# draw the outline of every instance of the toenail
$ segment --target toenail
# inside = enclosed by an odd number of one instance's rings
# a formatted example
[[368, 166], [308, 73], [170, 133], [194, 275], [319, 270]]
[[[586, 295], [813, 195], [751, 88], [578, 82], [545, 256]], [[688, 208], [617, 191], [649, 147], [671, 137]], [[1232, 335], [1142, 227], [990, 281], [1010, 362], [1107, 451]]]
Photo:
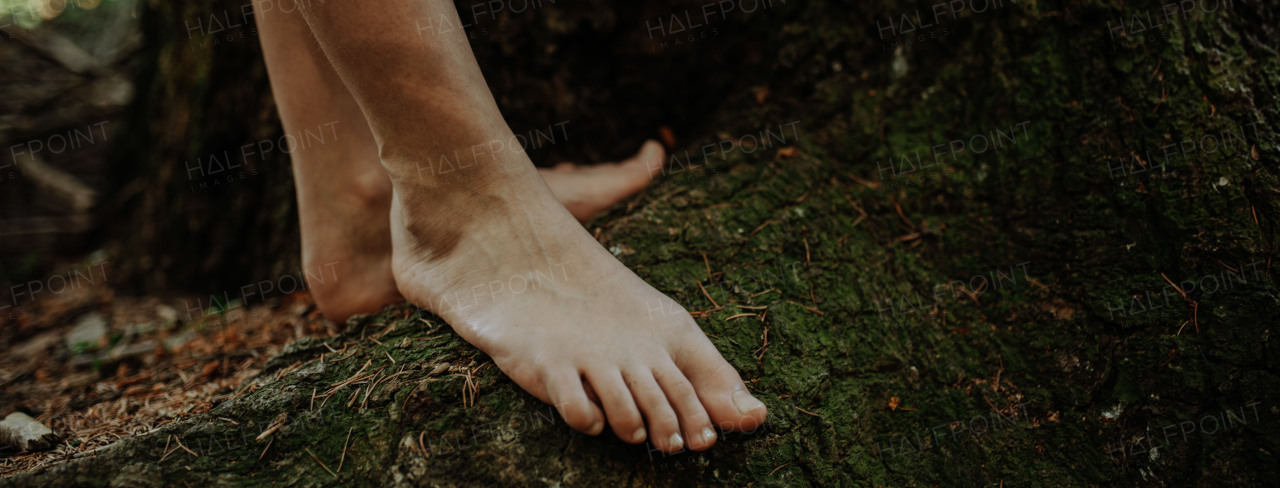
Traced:
[[674, 433], [669, 439], [669, 445], [674, 448], [678, 447], [682, 448], [684, 446], [684, 442], [682, 436], [678, 433]]
[[732, 395], [733, 402], [740, 413], [744, 415], [764, 406], [762, 402], [754, 397], [745, 389], [739, 389]]
[[711, 427], [707, 427], [702, 430], [701, 436], [702, 438], [702, 443], [711, 443], [716, 437], [716, 433]]
[[644, 439], [646, 435], [646, 431], [644, 427], [640, 427], [635, 431], [631, 437], [632, 441], [639, 441]]
[[600, 433], [603, 429], [603, 423], [601, 420], [597, 419], [592, 425], [588, 431], [589, 435], [595, 435]]

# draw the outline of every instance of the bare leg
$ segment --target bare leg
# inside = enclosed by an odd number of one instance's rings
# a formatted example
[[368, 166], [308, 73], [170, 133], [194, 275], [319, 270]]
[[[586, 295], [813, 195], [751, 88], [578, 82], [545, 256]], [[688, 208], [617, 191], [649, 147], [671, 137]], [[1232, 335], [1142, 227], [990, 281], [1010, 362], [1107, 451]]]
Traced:
[[[321, 145], [293, 152], [293, 170], [297, 187], [305, 270], [326, 269], [333, 262], [338, 280], [309, 284], [319, 309], [331, 320], [344, 321], [353, 314], [376, 312], [387, 304], [401, 301], [391, 270], [390, 209], [391, 183], [378, 158], [377, 147], [363, 112], [326, 58], [299, 12], [274, 1], [256, 4], [260, 38], [283, 125], [289, 134], [305, 130], [335, 137]], [[634, 157], [622, 162], [583, 167], [567, 164], [539, 171], [560, 202], [583, 224], [613, 205], [643, 189], [662, 165], [664, 154], [660, 145], [650, 141]]]
[[299, 11], [284, 12], [280, 1], [255, 4], [261, 44], [285, 133], [322, 129], [327, 142], [291, 152], [299, 209], [304, 270], [323, 269], [333, 262], [337, 279], [309, 285], [320, 310], [330, 319], [343, 320], [354, 314], [375, 311], [387, 304], [403, 300], [391, 276], [390, 220], [391, 182], [377, 157], [377, 147], [362, 112], [324, 56]]
[[[601, 432], [607, 422], [622, 440], [638, 443], [650, 438], [658, 448], [668, 451], [709, 448], [715, 441], [714, 424], [726, 429], [753, 429], [765, 420], [765, 406], [749, 394], [736, 371], [717, 352], [684, 310], [633, 274], [591, 238], [555, 196], [519, 147], [498, 111], [460, 29], [423, 31], [420, 27], [445, 20], [460, 24], [452, 3], [444, 0], [389, 0], [372, 7], [350, 2], [309, 2], [302, 12], [324, 51], [366, 115], [393, 188], [391, 207], [392, 272], [400, 292], [409, 300], [442, 316], [459, 334], [485, 352], [523, 389], [557, 407], [570, 426], [592, 435]], [[435, 169], [443, 154], [455, 158], [453, 164], [466, 178], [446, 177]], [[599, 399], [599, 406], [588, 398], [588, 386]]]

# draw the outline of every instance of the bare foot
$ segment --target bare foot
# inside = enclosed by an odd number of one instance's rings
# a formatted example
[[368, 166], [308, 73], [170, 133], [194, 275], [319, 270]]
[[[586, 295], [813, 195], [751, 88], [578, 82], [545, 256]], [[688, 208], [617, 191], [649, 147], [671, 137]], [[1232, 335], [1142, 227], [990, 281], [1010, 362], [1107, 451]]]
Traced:
[[295, 155], [295, 177], [298, 181], [297, 189], [303, 265], [309, 290], [319, 310], [329, 319], [341, 322], [355, 314], [376, 312], [385, 305], [403, 300], [392, 278], [389, 210], [391, 199], [391, 181], [375, 159], [354, 157], [345, 160], [345, 164], [327, 164], [333, 173], [323, 174], [298, 167], [302, 158], [338, 158], [346, 147], [334, 147], [327, 150]]
[[[442, 316], [462, 337], [492, 357], [497, 366], [528, 392], [557, 408], [570, 426], [586, 434], [599, 434], [607, 423], [620, 439], [634, 444], [648, 440], [665, 452], [707, 449], [716, 442], [715, 426], [727, 430], [750, 430], [763, 423], [767, 408], [750, 394], [735, 369], [725, 361], [685, 310], [639, 278], [594, 240], [539, 178], [523, 152], [498, 156], [497, 170], [480, 175], [480, 182], [463, 188], [435, 186], [406, 177], [396, 182], [391, 214], [394, 274], [401, 292], [409, 300]], [[600, 404], [588, 398], [590, 389]]]
[[[304, 269], [312, 296], [323, 314], [334, 321], [345, 321], [353, 314], [377, 312], [386, 304], [402, 301], [391, 271], [391, 238], [390, 223], [391, 181], [378, 158], [379, 147], [364, 111], [335, 70], [303, 16], [288, 13], [304, 9], [290, 0], [277, 0], [277, 5], [286, 3], [295, 8], [274, 8], [272, 2], [260, 2], [259, 18], [262, 43], [274, 95], [287, 134], [320, 133], [320, 144], [290, 151], [298, 198]], [[662, 165], [662, 147], [651, 142], [636, 156], [622, 163], [585, 167], [566, 165], [540, 172], [575, 218], [585, 223], [619, 201], [641, 190]], [[435, 14], [400, 18], [438, 18]], [[397, 127], [418, 127], [414, 124], [392, 124]], [[468, 87], [484, 87], [483, 81]], [[434, 69], [437, 74], [448, 70]]]
[[[323, 278], [309, 283], [311, 293], [322, 313], [331, 320], [342, 322], [356, 314], [376, 312], [386, 305], [404, 300], [396, 288], [391, 268], [390, 214], [391, 184], [386, 172], [375, 160], [367, 159], [363, 163], [356, 161], [345, 168], [334, 168], [347, 172], [346, 178], [333, 178], [329, 175], [315, 185], [325, 187], [325, 194], [306, 194], [304, 189], [299, 189], [304, 268]], [[619, 202], [641, 191], [661, 169], [666, 157], [662, 146], [655, 141], [647, 141], [636, 155], [622, 162], [583, 166], [563, 163], [552, 169], [540, 169], [539, 173], [560, 202], [579, 222], [586, 223]], [[327, 272], [331, 266], [337, 279], [331, 279]]]
[[[392, 183], [390, 226], [393, 276], [400, 292], [410, 301], [442, 316], [461, 336], [491, 356], [499, 368], [534, 396], [555, 406], [571, 427], [595, 435], [608, 424], [619, 437], [635, 444], [649, 439], [663, 451], [709, 448], [716, 440], [715, 426], [730, 430], [757, 428], [765, 419], [766, 406], [750, 394], [735, 369], [722, 358], [686, 311], [627, 269], [588, 234], [539, 174], [506, 125], [461, 30], [426, 34], [406, 18], [461, 20], [452, 2], [382, 2], [376, 10], [350, 2], [310, 2], [298, 9], [309, 30], [367, 118], [380, 160]], [[455, 167], [465, 179], [442, 179], [421, 165], [440, 154], [469, 155]], [[287, 49], [273, 50], [272, 64], [289, 59]], [[309, 106], [301, 99], [296, 107], [324, 106], [313, 97]], [[429, 117], [431, 130], [421, 131], [423, 117]], [[271, 37], [273, 25], [264, 25], [263, 37]], [[588, 387], [600, 404], [589, 399]]]

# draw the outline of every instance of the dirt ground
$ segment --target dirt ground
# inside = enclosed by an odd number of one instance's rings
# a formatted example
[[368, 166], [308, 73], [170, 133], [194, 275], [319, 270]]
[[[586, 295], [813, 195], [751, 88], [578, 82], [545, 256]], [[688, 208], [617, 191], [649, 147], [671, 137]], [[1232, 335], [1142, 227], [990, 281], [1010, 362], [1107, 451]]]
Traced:
[[[11, 447], [0, 448], [0, 475], [7, 475], [87, 455], [122, 438], [151, 432], [162, 426], [208, 411], [212, 406], [236, 397], [241, 387], [290, 341], [328, 333], [337, 327], [317, 315], [305, 292], [286, 297], [275, 306], [207, 310], [207, 298], [173, 299], [118, 297], [104, 283], [110, 274], [109, 261], [68, 268], [72, 283], [68, 290], [0, 315], [0, 342], [8, 345], [0, 361], [0, 418], [15, 411], [40, 413], [35, 418], [66, 438], [53, 449], [33, 452], [15, 452]], [[195, 321], [207, 311], [217, 314], [216, 318]]]

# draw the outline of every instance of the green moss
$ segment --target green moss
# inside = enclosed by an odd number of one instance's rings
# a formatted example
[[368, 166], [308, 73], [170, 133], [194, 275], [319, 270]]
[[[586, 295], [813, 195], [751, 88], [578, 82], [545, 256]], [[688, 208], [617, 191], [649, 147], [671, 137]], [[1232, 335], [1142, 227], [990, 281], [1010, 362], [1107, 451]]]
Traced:
[[[1106, 21], [1161, 6], [1151, 1], [1119, 9], [1094, 2], [1054, 5], [1040, 2], [966, 16], [950, 25], [951, 40], [888, 52], [832, 6], [810, 3], [743, 26], [744, 32], [769, 32], [777, 42], [769, 103], [757, 106], [748, 93], [728, 95], [696, 146], [800, 119], [797, 156], [781, 158], [776, 149], [731, 152], [699, 169], [668, 175], [633, 208], [603, 218], [602, 242], [645, 279], [693, 311], [714, 308], [698, 284], [723, 308], [698, 323], [771, 409], [768, 424], [754, 434], [727, 434], [712, 451], [667, 456], [605, 436], [582, 437], [492, 367], [475, 375], [476, 404], [463, 406], [464, 374], [487, 360], [435, 319], [403, 307], [358, 320], [342, 336], [294, 345], [265, 369], [258, 388], [209, 412], [127, 441], [99, 455], [5, 481], [21, 485], [73, 479], [198, 483], [215, 474], [220, 482], [252, 484], [683, 486], [1153, 485], [1176, 479], [1191, 484], [1247, 485], [1276, 474], [1277, 350], [1270, 336], [1279, 294], [1268, 267], [1228, 290], [1191, 292], [1198, 308], [1164, 288], [1169, 281], [1197, 280], [1252, 263], [1269, 263], [1277, 241], [1276, 98], [1280, 67], [1274, 52], [1247, 38], [1258, 31], [1245, 7], [1187, 18], [1180, 36], [1116, 48]], [[940, 173], [882, 173], [886, 161], [1026, 121], [1024, 139], [1001, 150], [943, 158]], [[1153, 429], [1260, 401], [1262, 418], [1229, 434], [1192, 433], [1161, 448], [1158, 457], [1131, 447]], [[1168, 146], [1256, 123], [1247, 152], [1178, 154], [1162, 170], [1132, 171], [1135, 153], [1145, 161]], [[157, 464], [170, 434], [187, 444], [212, 443], [220, 434], [261, 433], [282, 412], [291, 418], [259, 461], [264, 444], [250, 440], [196, 459], [178, 452]], [[350, 386], [314, 408], [309, 397], [355, 374], [367, 362], [367, 371], [410, 371], [349, 408]], [[951, 291], [946, 285], [1010, 270], [1026, 262], [1026, 274], [997, 288]], [[902, 14], [901, 7], [874, 2], [857, 7], [859, 22]], [[335, 470], [348, 431], [353, 432], [343, 469], [334, 480], [304, 449]], [[743, 306], [769, 306], [767, 316], [731, 319]], [[348, 359], [336, 360], [322, 344], [353, 349]]]

